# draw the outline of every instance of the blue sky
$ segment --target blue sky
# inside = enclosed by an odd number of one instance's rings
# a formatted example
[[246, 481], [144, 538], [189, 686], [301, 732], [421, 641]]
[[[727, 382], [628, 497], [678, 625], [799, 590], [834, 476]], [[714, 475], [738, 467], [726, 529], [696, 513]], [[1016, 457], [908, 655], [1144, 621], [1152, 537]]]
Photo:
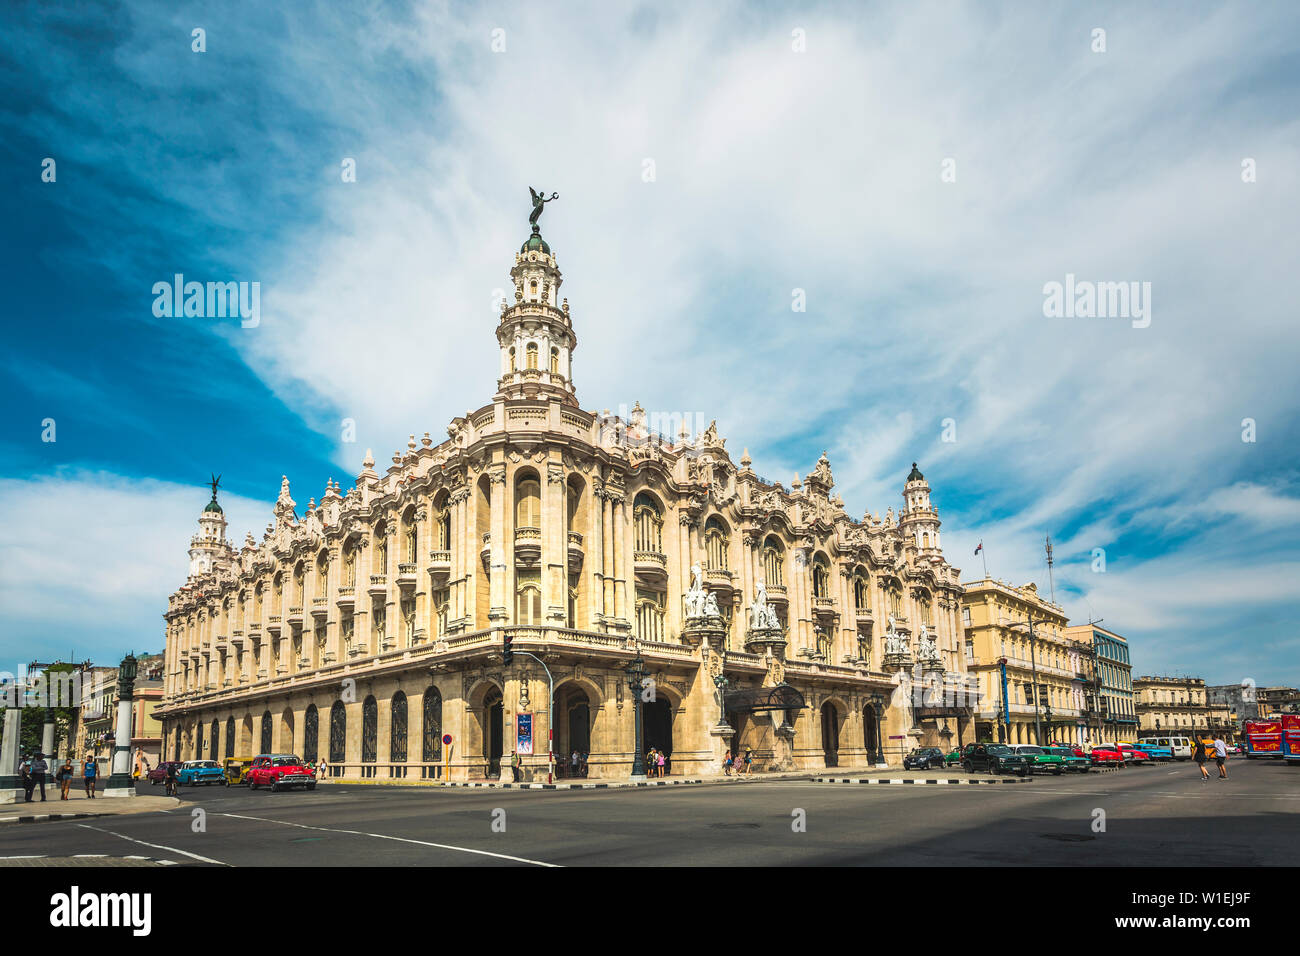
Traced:
[[[916, 459], [933, 486], [950, 560], [975, 577], [981, 539], [994, 576], [1046, 586], [1043, 534], [1056, 542], [1056, 594], [1075, 620], [1097, 617], [1131, 639], [1136, 673], [1195, 673], [1216, 682], [1300, 683], [1297, 445], [1295, 304], [1300, 13], [1287, 4], [1213, 5], [775, 4], [128, 4], [69, 11], [8, 4], [0, 14], [0, 102], [5, 340], [0, 448], [0, 667], [69, 652], [102, 660], [161, 644], [165, 596], [184, 580], [187, 546], [211, 471], [221, 473], [233, 540], [264, 528], [283, 473], [299, 502], [355, 475], [368, 446], [382, 465], [411, 432], [441, 437], [449, 419], [490, 399], [496, 367], [493, 300], [527, 231], [528, 185], [561, 193], [541, 222], [560, 260], [579, 338], [574, 374], [584, 407], [703, 414], [764, 474], [788, 483], [827, 450], [849, 511], [897, 509], [903, 476]], [[153, 317], [151, 287], [178, 272], [192, 279], [261, 282], [262, 321]], [[1153, 320], [1045, 318], [1042, 287], [1069, 274], [1088, 280], [1151, 282]], [[1242, 419], [1256, 420], [1257, 441], [1242, 442]], [[56, 182], [41, 182], [44, 158], [57, 161]], [[357, 182], [342, 182], [343, 159], [356, 160]], [[807, 312], [791, 312], [793, 289], [805, 290]], [[206, 31], [206, 53], [191, 51], [193, 29]], [[56, 420], [56, 442], [41, 441], [44, 419]], [[1093, 572], [1093, 548], [1105, 549], [1106, 572]], [[356, 442], [343, 442], [342, 420], [356, 421]]]

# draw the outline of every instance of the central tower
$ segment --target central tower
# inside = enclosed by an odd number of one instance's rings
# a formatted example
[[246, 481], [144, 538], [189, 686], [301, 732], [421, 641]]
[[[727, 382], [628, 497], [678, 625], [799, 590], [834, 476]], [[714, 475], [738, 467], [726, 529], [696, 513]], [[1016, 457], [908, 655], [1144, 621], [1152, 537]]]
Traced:
[[558, 293], [563, 280], [551, 250], [534, 220], [531, 235], [521, 246], [510, 274], [514, 286], [513, 303], [503, 301], [496, 333], [500, 349], [500, 375], [496, 397], [500, 399], [555, 398], [574, 407], [578, 405], [571, 375], [571, 358], [577, 342], [570, 319], [567, 299], [560, 299]]

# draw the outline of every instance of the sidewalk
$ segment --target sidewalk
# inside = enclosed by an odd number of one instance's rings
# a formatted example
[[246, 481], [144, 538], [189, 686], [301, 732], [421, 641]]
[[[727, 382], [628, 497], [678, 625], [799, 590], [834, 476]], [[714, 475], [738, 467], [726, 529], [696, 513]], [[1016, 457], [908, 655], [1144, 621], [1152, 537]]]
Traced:
[[101, 793], [92, 800], [87, 797], [79, 780], [74, 784], [67, 801], [61, 800], [57, 785], [46, 785], [46, 801], [41, 802], [39, 787], [34, 793], [33, 801], [29, 803], [21, 801], [11, 804], [0, 804], [0, 825], [39, 822], [64, 819], [78, 819], [148, 812], [173, 808], [180, 805], [179, 799], [163, 796], [137, 796], [133, 798], [106, 798]]

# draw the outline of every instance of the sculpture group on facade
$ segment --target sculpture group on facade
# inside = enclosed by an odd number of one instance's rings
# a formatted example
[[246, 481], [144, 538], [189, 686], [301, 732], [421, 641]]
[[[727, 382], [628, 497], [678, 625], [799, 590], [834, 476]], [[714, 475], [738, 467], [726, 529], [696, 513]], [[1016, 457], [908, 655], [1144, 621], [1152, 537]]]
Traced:
[[721, 614], [717, 602], [716, 596], [705, 588], [703, 582], [703, 570], [697, 562], [691, 566], [692, 578], [692, 584], [690, 589], [685, 595], [685, 616], [688, 621], [701, 619], [720, 618]]
[[767, 601], [767, 595], [764, 578], [759, 577], [757, 581], [755, 598], [750, 608], [750, 629], [754, 631], [781, 631], [781, 626], [774, 609]]
[[921, 661], [928, 663], [933, 663], [940, 660], [940, 654], [934, 637], [929, 631], [927, 626], [923, 624], [918, 639], [918, 656]]
[[898, 633], [896, 627], [896, 617], [891, 613], [888, 617], [888, 630], [884, 636], [885, 654], [888, 657], [906, 658], [909, 654], [910, 650], [906, 636]]

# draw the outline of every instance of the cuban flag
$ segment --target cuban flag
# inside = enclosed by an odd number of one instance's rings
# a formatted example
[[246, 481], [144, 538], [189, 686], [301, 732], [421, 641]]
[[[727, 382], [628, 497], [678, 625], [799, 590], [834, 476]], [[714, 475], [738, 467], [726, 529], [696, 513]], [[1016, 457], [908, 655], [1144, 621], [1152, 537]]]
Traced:
[[974, 552], [975, 555], [979, 555], [983, 548], [982, 539], [977, 547]]

